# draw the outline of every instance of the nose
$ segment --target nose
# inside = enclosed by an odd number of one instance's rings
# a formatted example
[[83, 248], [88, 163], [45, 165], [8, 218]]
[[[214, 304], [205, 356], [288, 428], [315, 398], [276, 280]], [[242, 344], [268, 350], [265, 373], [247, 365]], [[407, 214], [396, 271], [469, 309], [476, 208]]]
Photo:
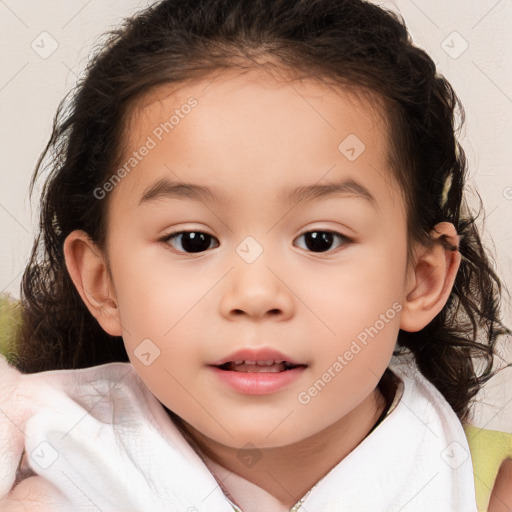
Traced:
[[273, 318], [280, 321], [288, 319], [294, 314], [294, 295], [289, 286], [286, 277], [277, 270], [268, 265], [266, 258], [261, 255], [256, 261], [249, 263], [242, 260], [235, 261], [234, 268], [227, 274], [220, 305], [220, 311], [223, 316], [232, 319], [245, 316], [255, 320], [260, 320], [266, 318]]

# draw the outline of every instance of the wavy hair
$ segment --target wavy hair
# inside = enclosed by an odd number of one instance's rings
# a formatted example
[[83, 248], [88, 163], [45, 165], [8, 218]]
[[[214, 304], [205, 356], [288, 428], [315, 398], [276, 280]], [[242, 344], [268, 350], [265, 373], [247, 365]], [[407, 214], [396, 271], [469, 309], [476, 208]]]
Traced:
[[[93, 192], [112, 176], [121, 158], [128, 115], [138, 99], [156, 86], [204, 78], [214, 72], [233, 68], [250, 69], [263, 64], [290, 71], [297, 76], [313, 77], [371, 95], [383, 105], [389, 137], [391, 170], [402, 190], [407, 216], [408, 249], [414, 242], [433, 243], [428, 232], [440, 221], [452, 222], [460, 237], [461, 264], [445, 308], [420, 332], [399, 331], [395, 355], [412, 353], [421, 372], [439, 389], [462, 421], [468, 416], [470, 401], [493, 374], [498, 336], [512, 333], [500, 320], [502, 285], [493, 268], [492, 258], [482, 244], [475, 216], [468, 206], [465, 195], [467, 164], [456, 134], [464, 122], [464, 108], [448, 81], [438, 73], [432, 59], [411, 41], [403, 17], [363, 0], [163, 0], [124, 20], [117, 28], [107, 33], [74, 90], [61, 101], [55, 115], [51, 137], [39, 159], [30, 186], [31, 196], [36, 182], [43, 178], [39, 231], [22, 280], [23, 326], [18, 342], [17, 367], [27, 373], [53, 369], [79, 368], [117, 361], [129, 361], [122, 340], [105, 333], [83, 303], [68, 274], [63, 256], [63, 240], [75, 229], [84, 230], [101, 248], [105, 247], [107, 199], [97, 200]], [[451, 250], [457, 250], [442, 238], [436, 242]]]

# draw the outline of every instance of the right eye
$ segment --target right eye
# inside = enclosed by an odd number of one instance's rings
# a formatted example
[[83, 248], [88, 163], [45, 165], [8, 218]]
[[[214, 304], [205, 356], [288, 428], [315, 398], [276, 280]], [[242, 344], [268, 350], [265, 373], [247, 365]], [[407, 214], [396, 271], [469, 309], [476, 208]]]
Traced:
[[[199, 231], [178, 231], [167, 234], [161, 241], [170, 244], [176, 252], [192, 253], [197, 253], [205, 251], [211, 248], [211, 241], [216, 240], [214, 237], [206, 233]], [[181, 245], [181, 249], [176, 248], [176, 245]]]
[[[331, 230], [316, 229], [305, 232], [297, 238], [305, 237], [305, 249], [318, 254], [337, 252], [336, 249], [346, 246], [354, 241], [346, 236]], [[329, 249], [336, 240], [338, 241], [338, 245], [333, 249]]]

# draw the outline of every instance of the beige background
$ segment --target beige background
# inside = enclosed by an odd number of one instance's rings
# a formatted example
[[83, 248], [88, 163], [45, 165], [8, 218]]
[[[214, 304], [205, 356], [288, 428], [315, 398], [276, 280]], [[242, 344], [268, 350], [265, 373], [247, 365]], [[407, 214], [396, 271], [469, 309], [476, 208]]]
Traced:
[[[147, 5], [145, 0], [0, 0], [0, 232], [1, 240], [0, 263], [0, 291], [19, 297], [20, 278], [30, 250], [36, 224], [37, 203], [29, 204], [28, 183], [36, 161], [49, 137], [53, 115], [59, 101], [72, 86], [85, 65], [92, 47], [104, 31], [115, 26], [122, 18]], [[492, 254], [497, 254], [497, 270], [504, 282], [512, 289], [512, 142], [512, 39], [510, 33], [512, 22], [512, 3], [508, 0], [398, 0], [375, 2], [401, 12], [416, 44], [425, 48], [454, 87], [466, 109], [466, 126], [461, 139], [469, 160], [471, 183], [477, 187], [483, 200], [486, 214], [480, 218], [486, 230], [484, 238]], [[512, 370], [506, 370], [489, 384], [479, 398], [474, 422], [480, 426], [512, 432]], [[507, 325], [512, 325], [512, 308], [509, 302], [502, 306]]]

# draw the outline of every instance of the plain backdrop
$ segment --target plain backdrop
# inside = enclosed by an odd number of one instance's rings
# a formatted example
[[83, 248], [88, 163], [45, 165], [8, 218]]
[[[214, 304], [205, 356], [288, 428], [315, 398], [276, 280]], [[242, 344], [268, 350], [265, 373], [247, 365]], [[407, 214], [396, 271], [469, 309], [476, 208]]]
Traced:
[[[84, 68], [93, 47], [103, 33], [117, 25], [120, 20], [153, 2], [138, 0], [0, 0], [0, 244], [0, 292], [19, 297], [20, 278], [29, 255], [37, 223], [37, 193], [31, 205], [28, 195], [28, 184], [36, 162], [50, 135], [53, 117], [58, 103], [71, 88]], [[465, 106], [466, 122], [460, 139], [469, 161], [470, 185], [478, 190], [485, 208], [478, 222], [484, 231], [484, 240], [490, 253], [496, 260], [496, 269], [503, 282], [512, 289], [512, 170], [512, 36], [512, 1], [504, 0], [398, 0], [375, 2], [402, 13], [415, 43], [426, 50], [434, 60], [440, 72], [448, 78]], [[489, 383], [479, 397], [474, 422], [479, 426], [512, 432], [512, 370], [507, 369]], [[506, 325], [512, 325], [511, 303], [503, 302], [503, 314]], [[512, 361], [512, 352], [505, 355]], [[470, 196], [470, 204], [477, 204]]]

